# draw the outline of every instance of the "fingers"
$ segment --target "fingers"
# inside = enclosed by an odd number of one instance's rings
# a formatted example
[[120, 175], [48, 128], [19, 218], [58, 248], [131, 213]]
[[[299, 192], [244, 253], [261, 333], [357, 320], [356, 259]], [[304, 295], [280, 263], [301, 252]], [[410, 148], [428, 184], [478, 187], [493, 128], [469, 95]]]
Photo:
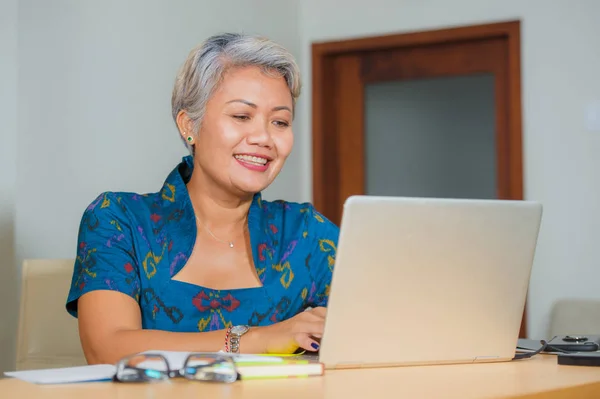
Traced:
[[296, 324], [293, 330], [296, 333], [301, 333], [315, 336], [323, 334], [324, 326], [324, 320], [307, 321], [302, 321]]
[[316, 315], [322, 318], [324, 318], [326, 317], [327, 309], [324, 307], [318, 307], [310, 310], [309, 313]]
[[319, 348], [319, 343], [311, 338], [309, 334], [303, 333], [299, 333], [294, 335], [294, 337], [298, 345], [299, 346], [304, 349], [308, 351], [312, 351], [313, 352], [318, 350]]
[[[326, 312], [326, 308], [321, 307], [303, 311], [292, 318], [273, 326], [274, 330], [284, 334], [283, 336], [274, 335], [272, 342], [268, 345], [271, 350], [281, 350], [281, 339], [285, 337], [285, 339], [288, 343], [291, 338], [296, 345], [304, 350], [313, 352], [319, 349], [319, 342], [323, 334]], [[283, 354], [288, 352], [279, 352]]]
[[323, 321], [325, 320], [326, 314], [326, 308], [320, 307], [319, 308], [315, 308], [302, 312], [296, 316], [300, 318], [300, 320]]
[[300, 319], [299, 317], [299, 321], [300, 323], [307, 322], [315, 322], [324, 323], [325, 319], [319, 315], [314, 313], [308, 312], [305, 315], [304, 313]]

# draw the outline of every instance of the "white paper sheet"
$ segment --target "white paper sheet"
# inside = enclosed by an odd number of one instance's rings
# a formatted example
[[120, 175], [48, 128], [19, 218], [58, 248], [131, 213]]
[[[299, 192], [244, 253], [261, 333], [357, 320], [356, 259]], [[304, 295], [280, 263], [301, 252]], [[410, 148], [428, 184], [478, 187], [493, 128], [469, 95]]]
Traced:
[[66, 368], [49, 369], [7, 372], [3, 373], [8, 377], [11, 377], [32, 383], [39, 384], [57, 384], [87, 382], [111, 380], [115, 372], [115, 366], [111, 365], [94, 365], [90, 366], [85, 366]]

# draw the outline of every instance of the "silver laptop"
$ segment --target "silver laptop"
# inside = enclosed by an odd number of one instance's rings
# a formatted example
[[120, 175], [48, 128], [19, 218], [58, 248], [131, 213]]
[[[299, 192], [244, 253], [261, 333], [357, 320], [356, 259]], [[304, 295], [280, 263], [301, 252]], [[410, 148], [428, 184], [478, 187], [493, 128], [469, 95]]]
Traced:
[[444, 199], [352, 196], [345, 203], [324, 333], [318, 358], [328, 369], [343, 368], [506, 361], [514, 357], [523, 314], [542, 213], [541, 204], [524, 201]]

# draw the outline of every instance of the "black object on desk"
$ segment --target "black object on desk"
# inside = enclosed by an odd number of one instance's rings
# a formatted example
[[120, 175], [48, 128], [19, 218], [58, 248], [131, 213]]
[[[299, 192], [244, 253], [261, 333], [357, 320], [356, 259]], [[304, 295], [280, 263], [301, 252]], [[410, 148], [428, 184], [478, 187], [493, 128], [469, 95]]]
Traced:
[[565, 336], [557, 336], [548, 341], [546, 351], [567, 352], [595, 352], [600, 350], [600, 336], [596, 335], [567, 335]]
[[600, 366], [600, 352], [579, 352], [577, 353], [559, 353], [557, 356], [559, 365], [586, 366]]

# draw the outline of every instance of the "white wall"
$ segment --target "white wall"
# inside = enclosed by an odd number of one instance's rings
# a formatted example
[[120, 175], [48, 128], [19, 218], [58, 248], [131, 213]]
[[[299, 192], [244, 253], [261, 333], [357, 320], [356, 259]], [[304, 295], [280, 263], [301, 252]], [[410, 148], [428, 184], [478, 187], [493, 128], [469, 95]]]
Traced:
[[573, 3], [567, 1], [477, 0], [374, 0], [355, 2], [352, 7], [341, 6], [338, 0], [303, 0], [301, 4], [302, 64], [306, 88], [303, 99], [302, 130], [303, 144], [302, 165], [305, 172], [304, 192], [310, 193], [310, 61], [310, 46], [311, 42], [492, 22], [516, 19], [522, 19], [522, 61], [525, 197], [543, 202], [545, 211], [532, 278], [529, 300], [529, 331], [531, 337], [545, 337], [550, 308], [555, 300], [565, 297], [600, 298], [600, 255], [598, 250], [600, 239], [600, 134], [587, 132], [584, 128], [584, 108], [587, 103], [600, 97], [600, 54], [598, 50], [600, 2], [593, 0], [583, 0]]
[[14, 226], [15, 204], [16, 155], [17, 143], [17, 108], [16, 104], [17, 90], [17, 12], [18, 0], [2, 0], [0, 4], [0, 277], [0, 346], [0, 372], [9, 366], [14, 355], [13, 337], [17, 314], [16, 293], [17, 269], [14, 260]]
[[[14, 104], [18, 97], [18, 144], [14, 117], [1, 118], [3, 125], [2, 150], [19, 156], [2, 156], [2, 181], [13, 182], [15, 170], [17, 174], [16, 195], [9, 183], [8, 207], [13, 205], [12, 196], [16, 197], [16, 259], [19, 264], [25, 258], [74, 258], [78, 224], [85, 206], [103, 190], [122, 190], [144, 192], [158, 191], [167, 175], [186, 153], [170, 116], [170, 97], [175, 74], [191, 48], [212, 34], [230, 30], [267, 35], [285, 46], [297, 56], [299, 48], [296, 1], [242, 0], [233, 2], [182, 0], [171, 1], [119, 0], [76, 1], [68, 0], [16, 0], [9, 3], [14, 7], [0, 14], [14, 21], [18, 2], [19, 61], [18, 96], [14, 84], [3, 94], [0, 110], [16, 113]], [[280, 178], [266, 193], [266, 197], [300, 198], [298, 155], [293, 155]], [[0, 347], [0, 354], [11, 353], [13, 346], [14, 317], [2, 318], [2, 329], [8, 331]], [[16, 25], [2, 22], [2, 50], [16, 50]], [[14, 56], [13, 61], [2, 65], [1, 77], [13, 84], [16, 74]], [[16, 290], [2, 290], [2, 295], [9, 296], [9, 308], [16, 306]], [[1, 356], [0, 371], [13, 363]], [[2, 281], [7, 287], [15, 279], [3, 275]], [[2, 273], [13, 265], [2, 265]], [[7, 216], [13, 214], [7, 206]]]

